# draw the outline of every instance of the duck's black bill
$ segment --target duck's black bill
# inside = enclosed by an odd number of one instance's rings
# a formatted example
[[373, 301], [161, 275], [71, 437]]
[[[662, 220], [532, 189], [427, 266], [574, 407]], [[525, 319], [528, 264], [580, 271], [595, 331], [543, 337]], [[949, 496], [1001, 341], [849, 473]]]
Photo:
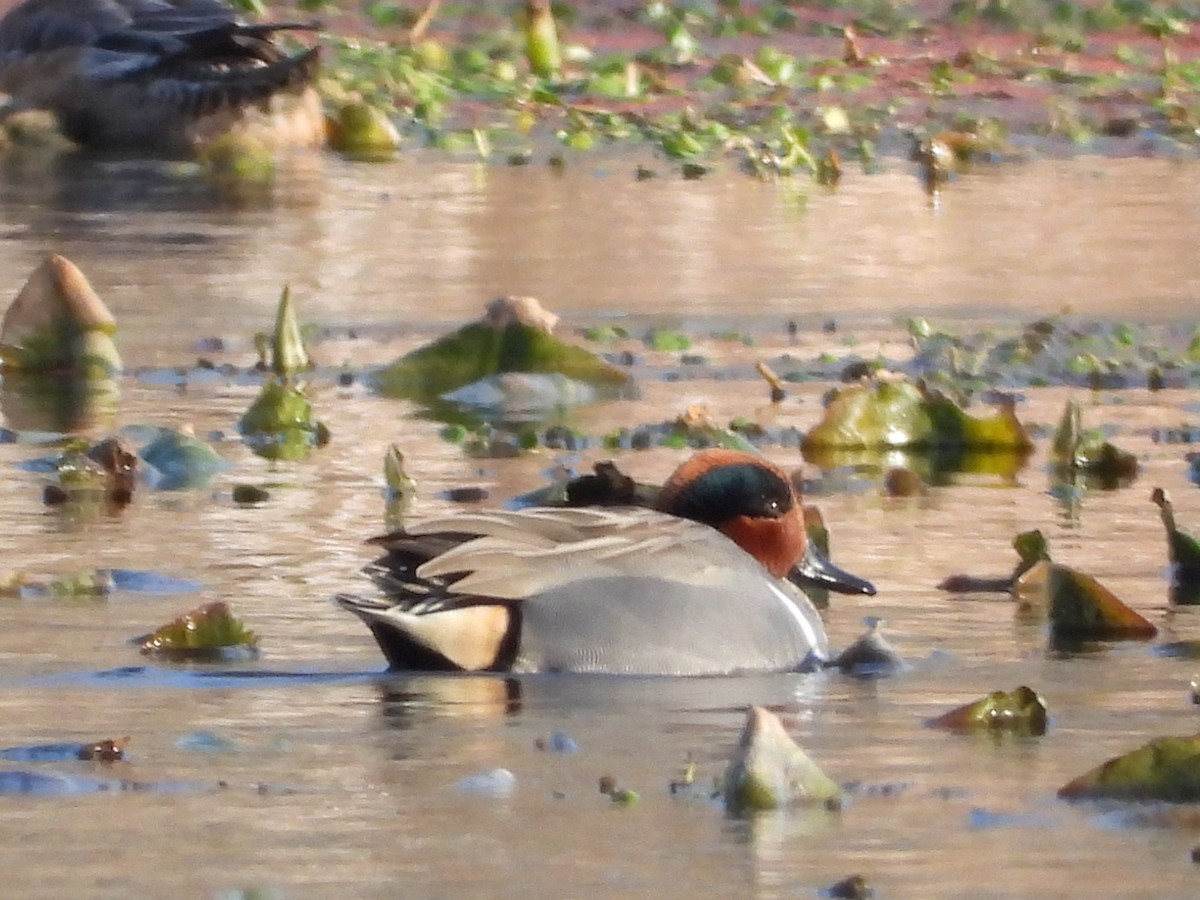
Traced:
[[801, 589], [810, 588], [820, 588], [840, 593], [872, 596], [876, 594], [876, 589], [873, 584], [836, 566], [809, 543], [804, 556], [789, 573], [788, 578]]

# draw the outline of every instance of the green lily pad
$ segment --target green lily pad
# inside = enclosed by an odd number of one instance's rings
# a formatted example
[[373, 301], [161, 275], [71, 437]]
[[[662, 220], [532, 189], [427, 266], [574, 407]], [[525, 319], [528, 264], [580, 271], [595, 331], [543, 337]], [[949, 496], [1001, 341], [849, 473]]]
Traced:
[[489, 304], [486, 317], [404, 356], [376, 374], [373, 379], [376, 389], [385, 396], [430, 402], [444, 394], [497, 374], [512, 372], [557, 373], [599, 388], [613, 391], [630, 383], [629, 375], [582, 348], [564, 343], [549, 333], [558, 318], [545, 311], [533, 298], [501, 298]]
[[796, 804], [822, 804], [830, 808], [840, 807], [841, 791], [838, 785], [826, 776], [792, 739], [777, 716], [763, 707], [753, 705], [748, 711], [744, 728], [737, 747], [726, 769], [723, 782], [723, 794], [727, 811], [733, 816], [777, 809]]
[[0, 358], [5, 368], [23, 372], [68, 372], [96, 378], [108, 378], [121, 372], [122, 363], [113, 339], [116, 332], [115, 320], [80, 269], [62, 256], [51, 254], [33, 272], [0, 322]]
[[1156, 739], [1129, 753], [1113, 758], [1067, 783], [1058, 792], [1059, 797], [1067, 799], [1113, 799], [1131, 801], [1163, 801], [1177, 803], [1200, 802], [1200, 734], [1188, 737], [1167, 737]]
[[964, 731], [975, 730], [1003, 730], [1035, 735], [1044, 734], [1047, 726], [1047, 710], [1044, 700], [1033, 690], [1025, 686], [1019, 686], [1011, 692], [995, 691], [980, 699], [928, 720], [928, 726]]
[[257, 655], [258, 637], [235, 616], [225, 602], [217, 601], [197, 608], [175, 619], [148, 635], [136, 639], [143, 654], [161, 656], [174, 659], [213, 660], [227, 659], [233, 650], [252, 655]]

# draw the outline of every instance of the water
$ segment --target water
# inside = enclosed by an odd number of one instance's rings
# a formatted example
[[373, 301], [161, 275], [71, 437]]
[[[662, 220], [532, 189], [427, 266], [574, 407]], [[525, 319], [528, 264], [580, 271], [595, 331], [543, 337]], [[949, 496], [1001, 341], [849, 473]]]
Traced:
[[[10, 297], [46, 252], [59, 251], [81, 266], [117, 317], [126, 366], [118, 408], [94, 432], [137, 423], [195, 426], [232, 464], [206, 491], [140, 492], [124, 513], [78, 521], [41, 505], [43, 476], [20, 465], [47, 452], [26, 443], [0, 445], [3, 567], [49, 577], [100, 566], [151, 572], [200, 584], [200, 591], [119, 591], [105, 601], [6, 600], [0, 603], [0, 739], [6, 747], [131, 736], [127, 763], [3, 763], [3, 769], [72, 777], [89, 791], [1, 796], [0, 859], [9, 896], [220, 896], [254, 887], [279, 897], [807, 896], [857, 871], [884, 897], [1194, 897], [1194, 825], [1149, 824], [1127, 808], [1057, 802], [1054, 792], [1068, 779], [1155, 736], [1197, 731], [1187, 688], [1197, 664], [1158, 648], [1200, 636], [1196, 612], [1168, 609], [1163, 534], [1147, 495], [1155, 484], [1172, 491], [1183, 527], [1200, 528], [1200, 506], [1179, 446], [1154, 442], [1154, 430], [1195, 421], [1191, 391], [1087, 393], [1058, 386], [1026, 390], [1018, 413], [1027, 424], [1052, 428], [1069, 396], [1084, 400], [1087, 425], [1108, 425], [1143, 468], [1132, 488], [1087, 494], [1075, 515], [1049, 494], [1045, 439], [1016, 479], [963, 475], [917, 499], [886, 500], [867, 478], [818, 485], [838, 563], [877, 582], [876, 599], [836, 598], [827, 622], [835, 647], [853, 640], [865, 615], [881, 615], [912, 670], [878, 682], [832, 674], [700, 680], [385, 676], [375, 643], [359, 622], [328, 602], [373, 555], [361, 540], [383, 529], [382, 452], [398, 441], [421, 485], [416, 515], [453, 510], [442, 491], [467, 484], [486, 488], [491, 504], [536, 487], [559, 460], [585, 468], [605, 452], [469, 461], [407, 404], [334, 383], [336, 367], [378, 365], [477, 313], [496, 294], [536, 294], [572, 328], [601, 321], [752, 333], [758, 345], [701, 337], [698, 349], [725, 373], [787, 350], [786, 320], [799, 322], [802, 348], [904, 347], [903, 319], [917, 313], [973, 330], [1021, 323], [1069, 308], [1081, 316], [1192, 325], [1199, 280], [1196, 164], [1156, 160], [1045, 160], [979, 171], [950, 185], [935, 208], [903, 164], [873, 177], [851, 176], [837, 191], [756, 183], [737, 175], [634, 183], [629, 159], [589, 159], [558, 175], [541, 168], [480, 167], [417, 157], [379, 167], [307, 159], [268, 202], [223, 205], [196, 184], [138, 163], [8, 163], [0, 189], [0, 265]], [[1011, 536], [1032, 526], [1045, 530], [1056, 559], [1089, 571], [1162, 628], [1161, 638], [1072, 656], [1049, 651], [1043, 626], [1021, 618], [1007, 598], [955, 599], [933, 587], [949, 573], [1004, 574], [1012, 568]], [[308, 462], [272, 465], [243, 448], [233, 427], [258, 390], [254, 378], [224, 378], [190, 369], [200, 355], [246, 367], [253, 362], [252, 332], [269, 328], [281, 286], [290, 282], [304, 319], [327, 327], [313, 398], [335, 439]], [[708, 802], [672, 798], [667, 787], [692, 755], [704, 781], [720, 775], [750, 702], [776, 708], [796, 738], [851, 794], [841, 814], [796, 812], [736, 822]], [[588, 433], [672, 417], [688, 402], [706, 401], [719, 421], [746, 414], [805, 430], [817, 420], [825, 382], [797, 385], [781, 408], [768, 410], [760, 381], [666, 378], [676, 360], [644, 352], [642, 399], [587, 407], [572, 422]], [[263, 641], [260, 661], [226, 667], [171, 666], [142, 658], [128, 640], [192, 606], [227, 599]], [[923, 720], [994, 689], [1021, 684], [1043, 693], [1053, 718], [1044, 738], [963, 737], [923, 728]], [[681, 456], [656, 450], [619, 457], [639, 479], [662, 479]], [[510, 793], [467, 791], [458, 782], [503, 767], [516, 777]], [[258, 508], [235, 507], [229, 490], [240, 481], [269, 486], [273, 498]], [[622, 808], [596, 790], [604, 774], [641, 796]], [[535, 743], [559, 730], [579, 744], [577, 753], [545, 753]], [[796, 450], [770, 449], [786, 467], [801, 465]]]

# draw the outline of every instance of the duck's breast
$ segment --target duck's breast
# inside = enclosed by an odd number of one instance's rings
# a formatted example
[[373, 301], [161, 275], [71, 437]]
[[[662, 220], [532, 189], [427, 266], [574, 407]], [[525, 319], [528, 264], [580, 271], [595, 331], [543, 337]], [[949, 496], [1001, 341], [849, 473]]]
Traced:
[[785, 582], [716, 569], [703, 585], [648, 575], [623, 575], [562, 585], [523, 602], [521, 636], [516, 668], [525, 671], [585, 672], [654, 675], [703, 675], [794, 670], [828, 654], [827, 639], [819, 615], [805, 597]]

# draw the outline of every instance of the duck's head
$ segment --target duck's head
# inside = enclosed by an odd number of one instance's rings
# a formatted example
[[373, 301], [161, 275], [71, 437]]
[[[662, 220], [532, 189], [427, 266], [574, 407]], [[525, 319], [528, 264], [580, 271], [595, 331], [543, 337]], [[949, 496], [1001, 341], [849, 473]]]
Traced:
[[656, 504], [661, 511], [715, 527], [760, 561], [774, 577], [787, 578], [801, 587], [820, 587], [843, 593], [874, 595], [874, 585], [833, 565], [807, 539], [801, 503], [785, 473], [769, 461], [747, 453], [721, 449], [700, 450], [675, 470], [663, 487]]

